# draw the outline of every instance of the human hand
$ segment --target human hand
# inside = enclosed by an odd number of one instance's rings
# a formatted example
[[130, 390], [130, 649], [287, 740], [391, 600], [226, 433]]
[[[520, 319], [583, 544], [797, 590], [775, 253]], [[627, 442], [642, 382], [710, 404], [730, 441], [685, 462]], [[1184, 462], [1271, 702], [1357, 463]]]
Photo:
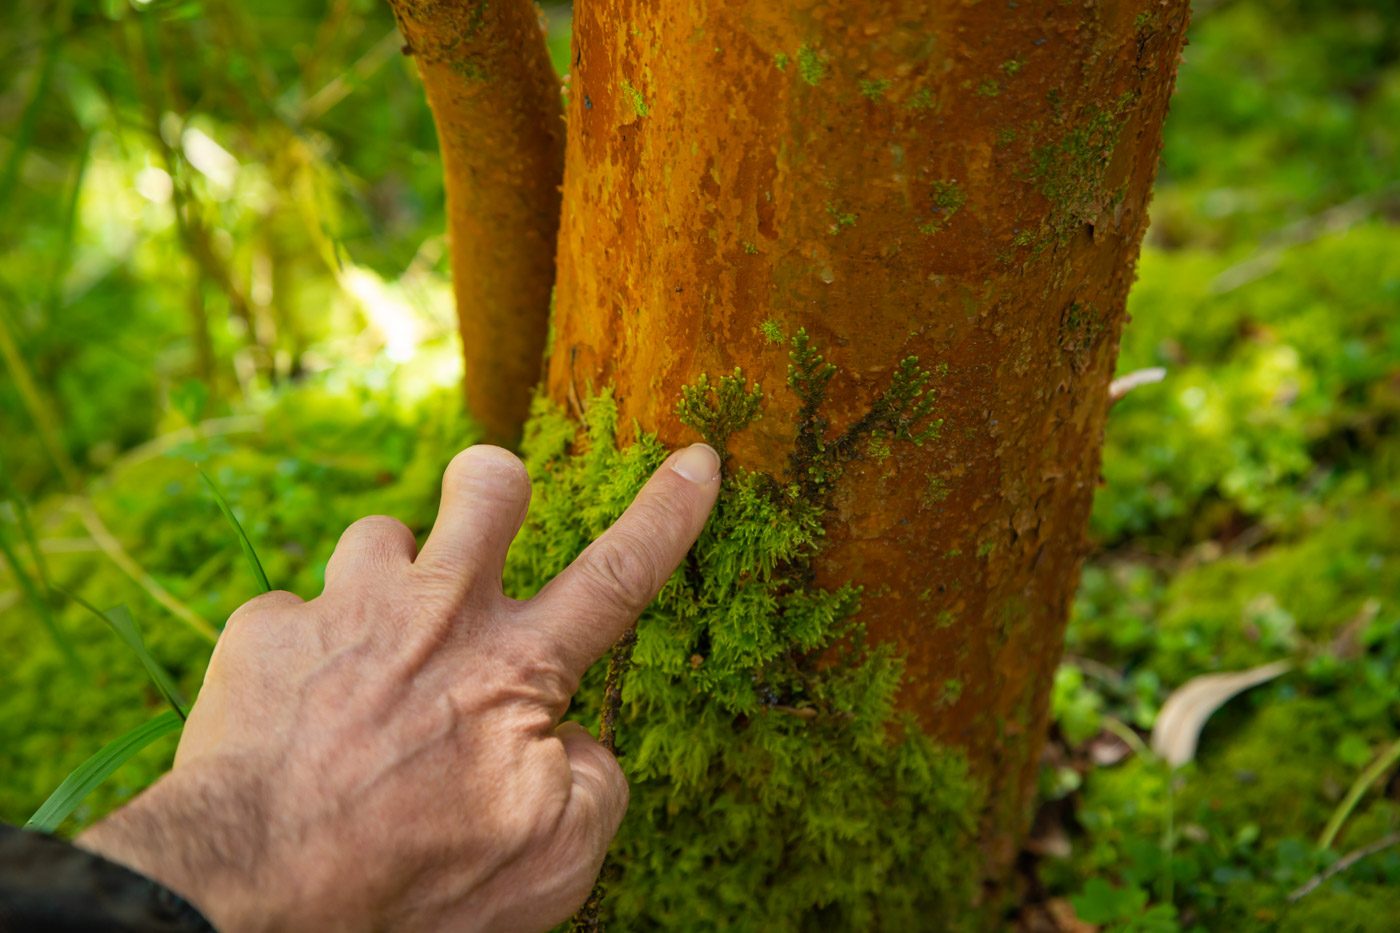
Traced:
[[521, 462], [503, 449], [477, 446], [458, 454], [445, 473], [439, 517], [420, 553], [408, 528], [383, 516], [364, 519], [347, 528], [328, 564], [324, 592], [308, 603], [285, 591], [265, 594], [244, 605], [228, 620], [181, 738], [173, 770], [137, 799], [82, 835], [77, 844], [142, 872], [188, 898], [221, 930], [321, 929], [544, 930], [568, 917], [585, 900], [625, 810], [629, 791], [617, 761], [579, 725], [560, 722], [584, 671], [634, 622], [693, 544], [717, 498], [720, 462], [711, 449], [698, 444], [672, 455], [615, 525], [530, 601], [509, 600], [500, 587], [506, 551], [525, 518], [530, 483]]

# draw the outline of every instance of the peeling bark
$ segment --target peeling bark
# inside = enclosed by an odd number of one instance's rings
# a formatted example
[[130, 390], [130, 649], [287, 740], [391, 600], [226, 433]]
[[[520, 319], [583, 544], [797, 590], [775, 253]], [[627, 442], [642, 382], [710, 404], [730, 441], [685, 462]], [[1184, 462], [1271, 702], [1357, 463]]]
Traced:
[[[1027, 818], [1047, 718], [1048, 694], [1079, 572], [1119, 337], [1188, 13], [1188, 0], [1020, 4], [831, 0], [720, 0], [658, 5], [626, 0], [577, 4], [554, 342], [548, 368], [547, 391], [560, 405], [613, 386], [622, 418], [676, 445], [693, 440], [674, 414], [681, 385], [736, 368], [773, 391], [786, 379], [787, 353], [773, 339], [805, 327], [816, 347], [841, 368], [827, 400], [835, 433], [865, 410], [900, 360], [911, 355], [936, 374], [941, 437], [911, 451], [874, 444], [842, 480], [818, 582], [857, 582], [865, 587], [863, 618], [874, 637], [896, 641], [909, 662], [902, 701], [937, 738], [964, 748], [992, 792], [984, 826], [990, 872], [1008, 866]], [[771, 391], [763, 419], [731, 442], [737, 464], [783, 475], [798, 414], [787, 393]]]
[[528, 0], [389, 0], [406, 43], [405, 53], [415, 56], [437, 127], [444, 168], [454, 288], [466, 367], [465, 382], [468, 405], [491, 441], [510, 445], [518, 439], [541, 368], [549, 316], [564, 148], [559, 82], [550, 63], [536, 6]]

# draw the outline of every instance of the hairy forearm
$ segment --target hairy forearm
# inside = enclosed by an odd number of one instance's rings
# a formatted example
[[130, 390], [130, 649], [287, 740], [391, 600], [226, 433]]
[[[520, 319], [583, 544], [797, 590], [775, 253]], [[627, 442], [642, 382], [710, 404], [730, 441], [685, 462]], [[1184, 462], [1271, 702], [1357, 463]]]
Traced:
[[266, 778], [251, 769], [213, 762], [205, 766], [195, 764], [168, 774], [132, 802], [77, 837], [75, 844], [153, 879], [195, 904], [221, 930], [255, 930], [281, 926], [296, 898], [287, 888], [295, 885], [296, 877], [266, 878], [271, 847], [263, 786]]

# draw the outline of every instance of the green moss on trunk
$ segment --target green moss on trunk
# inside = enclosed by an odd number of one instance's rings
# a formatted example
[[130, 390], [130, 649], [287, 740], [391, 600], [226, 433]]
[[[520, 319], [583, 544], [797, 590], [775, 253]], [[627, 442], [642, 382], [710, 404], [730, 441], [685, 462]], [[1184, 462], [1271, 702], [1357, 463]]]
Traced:
[[[811, 584], [811, 560], [821, 545], [825, 495], [804, 495], [805, 483], [735, 469], [727, 475], [716, 511], [692, 553], [639, 622], [616, 735], [620, 759], [632, 785], [632, 804], [615, 846], [604, 914], [620, 929], [955, 929], [967, 924], [980, 866], [972, 843], [980, 797], [960, 753], [937, 746], [893, 706], [904, 665], [890, 646], [868, 644], [860, 624], [857, 588], [822, 589]], [[622, 448], [617, 445], [615, 404], [607, 394], [589, 402], [583, 427], [542, 401], [528, 426], [524, 450], [535, 488], [532, 511], [507, 565], [508, 591], [526, 597], [558, 572], [617, 517], [666, 454], [649, 434]], [[740, 428], [757, 414], [757, 394], [736, 374], [709, 388], [715, 402], [706, 405], [698, 387], [686, 394], [692, 410], [725, 409], [725, 398], [743, 408], [725, 427]], [[912, 438], [911, 409], [925, 420], [910, 362], [886, 398], [892, 435]], [[602, 664], [588, 674], [572, 715], [595, 722], [603, 699]]]

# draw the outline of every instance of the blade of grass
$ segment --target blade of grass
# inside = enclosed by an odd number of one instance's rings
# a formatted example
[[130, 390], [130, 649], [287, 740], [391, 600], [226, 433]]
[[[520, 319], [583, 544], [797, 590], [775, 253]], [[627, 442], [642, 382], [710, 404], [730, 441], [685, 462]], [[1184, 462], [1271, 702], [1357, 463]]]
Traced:
[[235, 532], [246, 560], [262, 593], [270, 592], [272, 588], [254, 548], [245, 531], [234, 514], [225, 498], [209, 476], [202, 469], [197, 467], [199, 473], [211, 492], [220, 510]]
[[4, 314], [0, 312], [0, 356], [24, 407], [32, 422], [41, 445], [53, 463], [68, 490], [75, 491], [81, 488], [81, 478], [56, 428], [62, 422], [55, 416], [53, 407], [35, 381], [18, 342]]
[[52, 832], [63, 822], [92, 791], [129, 759], [158, 739], [180, 729], [184, 722], [174, 712], [167, 710], [110, 742], [71, 773], [30, 818], [24, 829]]
[[108, 559], [140, 586], [159, 604], [212, 644], [217, 641], [218, 633], [210, 623], [177, 599], [135, 561], [106, 526], [92, 504], [84, 498], [76, 496], [69, 500], [69, 505], [79, 517], [92, 540]]
[[26, 502], [15, 486], [3, 461], [0, 459], [0, 491], [13, 505], [20, 530], [29, 550], [44, 592], [52, 590], [50, 574], [36, 535]]
[[1318, 844], [1321, 849], [1330, 849], [1346, 821], [1361, 799], [1371, 786], [1400, 762], [1400, 739], [1390, 746], [1360, 774], [1332, 815], [1321, 834]]
[[69, 639], [59, 626], [45, 593], [23, 566], [4, 527], [4, 523], [0, 521], [0, 554], [16, 579], [24, 596], [33, 608], [43, 626], [73, 669], [80, 674], [85, 674], [86, 670]]
[[16, 186], [24, 158], [32, 143], [39, 118], [50, 101], [48, 90], [63, 47], [63, 39], [69, 23], [71, 3], [62, 3], [57, 11], [52, 30], [46, 40], [42, 58], [32, 85], [30, 96], [21, 114], [9, 154], [0, 168], [0, 218], [9, 212], [10, 198]]
[[103, 611], [75, 594], [64, 590], [58, 590], [65, 596], [108, 624], [125, 644], [136, 654], [157, 689], [183, 721], [187, 715], [187, 706], [171, 676], [151, 654], [131, 613], [125, 605], [119, 605]]

